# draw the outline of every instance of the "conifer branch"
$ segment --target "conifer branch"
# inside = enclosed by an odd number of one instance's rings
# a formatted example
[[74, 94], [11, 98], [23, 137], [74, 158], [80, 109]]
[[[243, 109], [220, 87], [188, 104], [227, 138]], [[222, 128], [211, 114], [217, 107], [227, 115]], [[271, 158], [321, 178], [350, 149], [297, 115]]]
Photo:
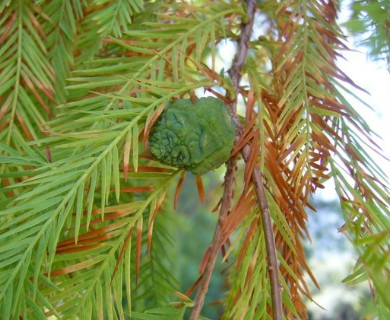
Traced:
[[[224, 184], [224, 191], [222, 199], [219, 220], [215, 230], [213, 240], [208, 252], [208, 260], [200, 279], [198, 290], [194, 301], [195, 305], [190, 318], [192, 320], [198, 319], [203, 305], [219, 250], [222, 244], [222, 225], [230, 210], [233, 188], [235, 178], [236, 158], [235, 156], [228, 161]], [[275, 243], [269, 209], [265, 194], [264, 186], [261, 174], [258, 166], [255, 166], [251, 179], [255, 186], [258, 204], [260, 205], [264, 231], [266, 239], [266, 247], [269, 265], [268, 269], [271, 281], [272, 301], [273, 318], [278, 320], [282, 318], [282, 304], [280, 291], [279, 270], [276, 254]], [[248, 50], [248, 45], [253, 29], [253, 25], [256, 8], [256, 1], [252, 0], [246, 0], [247, 10], [247, 14], [246, 21], [242, 23], [240, 36], [237, 42], [237, 50], [230, 69], [228, 73], [233, 83], [235, 91], [235, 96], [230, 106], [235, 121], [237, 126], [237, 141], [240, 137], [243, 130], [236, 113], [237, 97], [239, 90], [239, 85], [242, 77], [241, 70], [245, 62]], [[245, 161], [249, 159], [250, 148], [248, 144], [242, 151], [242, 155]]]
[[[279, 277], [279, 270], [276, 252], [275, 241], [268, 203], [266, 198], [262, 176], [258, 166], [255, 165], [251, 178], [256, 190], [257, 201], [261, 208], [262, 223], [266, 241], [266, 246], [268, 265], [268, 270], [270, 278], [271, 286], [272, 303], [273, 319], [279, 320], [283, 318], [281, 294], [281, 287]], [[248, 21], [242, 25], [241, 31], [241, 35], [237, 43], [238, 47], [229, 73], [235, 88], [237, 94], [239, 91], [239, 85], [241, 78], [241, 69], [245, 61], [247, 55], [248, 45], [252, 32], [256, 6], [256, 1], [250, 0], [246, 1], [247, 7]], [[247, 144], [242, 150], [242, 155], [245, 162], [247, 162], [250, 152], [250, 148]], [[236, 123], [240, 132], [242, 132], [241, 122], [236, 119]], [[233, 112], [233, 116], [237, 117], [235, 110]]]
[[225, 173], [224, 187], [218, 223], [215, 229], [213, 239], [208, 251], [208, 259], [204, 270], [201, 276], [197, 292], [194, 301], [194, 307], [191, 314], [190, 320], [197, 320], [201, 312], [208, 289], [212, 274], [218, 254], [222, 244], [222, 237], [223, 239], [222, 228], [223, 222], [228, 215], [231, 205], [231, 201], [233, 193], [233, 187], [235, 178], [236, 160], [235, 156], [228, 161], [226, 175]]
[[250, 0], [246, 0], [247, 10], [247, 21], [242, 22], [241, 29], [241, 33], [239, 38], [237, 42], [237, 50], [233, 60], [232, 65], [228, 72], [231, 79], [233, 83], [236, 94], [234, 101], [234, 107], [236, 106], [237, 100], [237, 95], [239, 91], [239, 84], [242, 77], [241, 70], [245, 62], [248, 50], [248, 45], [253, 29], [253, 25], [255, 16], [256, 8], [256, 1]]
[[[256, 165], [253, 171], [251, 178], [256, 190], [256, 195], [257, 201], [261, 208], [260, 210], [262, 218], [262, 223], [265, 235], [268, 266], [268, 270], [271, 284], [271, 295], [272, 301], [273, 319], [278, 320], [283, 319], [283, 313], [281, 295], [281, 287], [279, 277], [279, 271], [278, 262], [276, 254], [275, 240], [272, 225], [268, 203], [266, 198], [263, 179], [258, 166]], [[248, 145], [243, 148], [242, 153], [243, 159], [247, 162], [250, 152], [249, 146]]]

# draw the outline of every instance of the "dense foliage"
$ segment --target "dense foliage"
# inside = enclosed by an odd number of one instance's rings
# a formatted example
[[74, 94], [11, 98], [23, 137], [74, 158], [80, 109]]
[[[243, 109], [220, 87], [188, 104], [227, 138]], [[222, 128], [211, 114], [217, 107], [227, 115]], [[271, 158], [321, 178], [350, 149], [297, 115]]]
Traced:
[[[384, 319], [390, 318], [389, 273], [389, 190], [383, 172], [369, 156], [368, 147], [380, 152], [366, 123], [349, 102], [349, 93], [356, 85], [336, 66], [336, 58], [346, 50], [337, 20], [338, 2], [330, 0], [292, 1], [226, 1], [56, 0], [8, 0], [0, 3], [0, 319], [42, 319], [53, 315], [62, 319], [168, 319], [183, 319], [187, 309], [195, 316], [201, 309], [218, 252], [229, 262], [223, 305], [223, 319], [277, 319], [280, 311], [288, 318], [307, 318], [305, 299], [311, 295], [306, 281], [317, 283], [307, 264], [302, 240], [308, 237], [306, 208], [312, 208], [309, 197], [328, 180], [333, 179], [346, 222], [341, 230], [356, 248], [359, 258], [347, 282], [370, 281], [376, 313]], [[171, 203], [176, 202], [184, 177], [183, 171], [156, 162], [146, 146], [151, 128], [166, 104], [175, 99], [189, 99], [204, 92], [223, 100], [237, 125], [236, 142], [228, 162], [221, 201], [215, 205], [220, 212], [214, 239], [199, 264], [199, 278], [187, 292], [177, 292], [179, 286], [175, 277], [174, 228]], [[221, 49], [228, 41], [236, 43], [236, 53], [229, 71], [221, 65]], [[205, 198], [200, 178], [196, 183], [200, 198]], [[272, 263], [272, 252], [279, 263]]]

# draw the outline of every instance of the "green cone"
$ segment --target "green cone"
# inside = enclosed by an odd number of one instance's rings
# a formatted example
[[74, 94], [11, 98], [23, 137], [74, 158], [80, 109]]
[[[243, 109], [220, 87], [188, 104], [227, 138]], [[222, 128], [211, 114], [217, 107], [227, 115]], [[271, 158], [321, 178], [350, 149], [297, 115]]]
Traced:
[[152, 127], [149, 137], [149, 144], [152, 155], [162, 163], [187, 170], [197, 175], [201, 175], [220, 166], [228, 160], [234, 144], [235, 132], [235, 126], [224, 103], [219, 99], [211, 97], [197, 99], [194, 103], [188, 99], [181, 99], [169, 104]]

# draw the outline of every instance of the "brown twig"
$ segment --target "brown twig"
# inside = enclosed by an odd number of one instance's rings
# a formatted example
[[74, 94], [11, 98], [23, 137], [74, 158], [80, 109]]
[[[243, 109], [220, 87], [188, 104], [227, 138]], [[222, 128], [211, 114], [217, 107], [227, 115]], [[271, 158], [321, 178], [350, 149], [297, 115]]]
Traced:
[[[233, 191], [233, 186], [235, 178], [236, 158], [234, 155], [227, 163], [227, 170], [224, 182], [224, 191], [221, 204], [218, 224], [215, 229], [213, 240], [208, 252], [206, 264], [198, 284], [198, 289], [194, 301], [194, 307], [189, 320], [197, 320], [200, 314], [209, 285], [217, 257], [222, 244], [222, 225], [230, 210]], [[268, 205], [265, 194], [263, 179], [258, 166], [255, 166], [251, 179], [255, 187], [258, 204], [260, 205], [264, 231], [266, 239], [266, 246], [268, 262], [268, 270], [271, 281], [272, 303], [273, 318], [277, 320], [282, 320], [282, 307], [280, 290], [279, 271], [271, 219]], [[237, 50], [230, 69], [229, 74], [233, 83], [235, 91], [235, 97], [231, 101], [230, 108], [237, 126], [237, 134], [236, 141], [238, 141], [242, 133], [243, 129], [236, 112], [237, 98], [241, 76], [241, 70], [245, 62], [248, 50], [248, 45], [253, 29], [253, 25], [256, 8], [256, 0], [246, 0], [247, 12], [246, 20], [241, 24], [241, 33], [237, 43]], [[242, 155], [245, 161], [249, 160], [250, 146], [246, 145], [242, 150]]]
[[[283, 313], [281, 295], [281, 287], [279, 277], [279, 270], [274, 236], [268, 203], [266, 198], [264, 184], [262, 176], [259, 167], [255, 165], [251, 178], [256, 190], [257, 201], [261, 208], [262, 223], [266, 241], [266, 247], [268, 263], [268, 271], [270, 278], [272, 303], [273, 319], [278, 320], [283, 319]], [[245, 61], [248, 49], [248, 43], [252, 34], [256, 5], [256, 0], [246, 0], [247, 7], [248, 21], [242, 25], [241, 31], [241, 35], [238, 41], [238, 48], [231, 67], [229, 74], [234, 85], [236, 94], [239, 92], [239, 85], [241, 78], [241, 69]], [[246, 145], [242, 150], [241, 153], [245, 162], [248, 161], [250, 153], [250, 146]], [[242, 133], [242, 126], [234, 109], [233, 113], [233, 117], [236, 117], [235, 121], [238, 127], [238, 131]]]
[[236, 157], [229, 159], [227, 166], [227, 170], [225, 176], [224, 191], [222, 199], [218, 223], [215, 229], [213, 240], [209, 250], [208, 259], [198, 285], [198, 289], [194, 301], [194, 307], [189, 320], [196, 320], [198, 319], [203, 306], [205, 297], [207, 293], [212, 274], [221, 244], [222, 234], [222, 223], [228, 214], [230, 208], [233, 191], [233, 186], [235, 177]]
[[239, 38], [237, 42], [237, 50], [233, 60], [232, 65], [228, 72], [233, 83], [236, 95], [234, 106], [236, 105], [237, 99], [237, 95], [239, 91], [239, 86], [241, 79], [241, 70], [245, 62], [248, 50], [248, 44], [253, 30], [253, 26], [256, 9], [256, 0], [246, 0], [247, 12], [247, 21], [243, 22], [241, 26], [241, 33]]
[[[281, 287], [279, 277], [279, 268], [276, 253], [275, 239], [274, 236], [268, 203], [266, 197], [263, 179], [260, 170], [256, 164], [252, 174], [251, 179], [255, 187], [257, 200], [261, 208], [262, 223], [265, 236], [268, 265], [268, 272], [270, 277], [273, 318], [275, 320], [283, 320], [283, 312], [281, 296]], [[242, 149], [242, 155], [245, 161], [249, 158], [250, 150], [248, 145]]]

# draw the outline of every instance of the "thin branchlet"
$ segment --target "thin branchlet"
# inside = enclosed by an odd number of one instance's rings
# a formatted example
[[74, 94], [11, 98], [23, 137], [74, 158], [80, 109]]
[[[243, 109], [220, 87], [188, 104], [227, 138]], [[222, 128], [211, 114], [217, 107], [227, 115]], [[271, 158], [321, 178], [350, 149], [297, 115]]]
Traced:
[[189, 320], [197, 320], [203, 307], [204, 302], [208, 289], [212, 274], [219, 251], [221, 247], [222, 236], [222, 226], [224, 220], [228, 214], [231, 204], [235, 174], [236, 163], [237, 161], [235, 156], [227, 162], [227, 170], [225, 176], [225, 185], [224, 192], [222, 197], [220, 213], [217, 226], [216, 226], [212, 242], [209, 248], [208, 260], [202, 274], [194, 301], [194, 307]]
[[[198, 319], [202, 309], [218, 253], [221, 247], [222, 231], [222, 225], [224, 221], [229, 213], [233, 191], [237, 161], [236, 157], [232, 157], [227, 163], [227, 169], [224, 184], [224, 191], [221, 204], [218, 224], [216, 226], [212, 243], [209, 249], [208, 259], [200, 280], [197, 293], [194, 300], [194, 307], [190, 319], [194, 320]], [[283, 318], [278, 264], [276, 254], [275, 242], [272, 227], [272, 222], [270, 216], [269, 207], [266, 199], [264, 185], [259, 167], [255, 166], [251, 179], [255, 187], [256, 191], [257, 201], [260, 206], [264, 231], [266, 239], [266, 247], [268, 259], [268, 269], [271, 281], [273, 319], [280, 320]], [[236, 112], [237, 106], [237, 97], [239, 93], [239, 87], [242, 76], [242, 68], [245, 62], [248, 51], [248, 44], [252, 34], [256, 8], [256, 0], [246, 0], [247, 11], [247, 15], [241, 26], [241, 33], [237, 43], [237, 50], [230, 69], [228, 72], [234, 86], [235, 93], [234, 97], [228, 97], [231, 101], [229, 106], [236, 124], [236, 141], [238, 141], [242, 133], [242, 128]], [[249, 160], [250, 146], [248, 145], [242, 149], [242, 155], [245, 161]]]

